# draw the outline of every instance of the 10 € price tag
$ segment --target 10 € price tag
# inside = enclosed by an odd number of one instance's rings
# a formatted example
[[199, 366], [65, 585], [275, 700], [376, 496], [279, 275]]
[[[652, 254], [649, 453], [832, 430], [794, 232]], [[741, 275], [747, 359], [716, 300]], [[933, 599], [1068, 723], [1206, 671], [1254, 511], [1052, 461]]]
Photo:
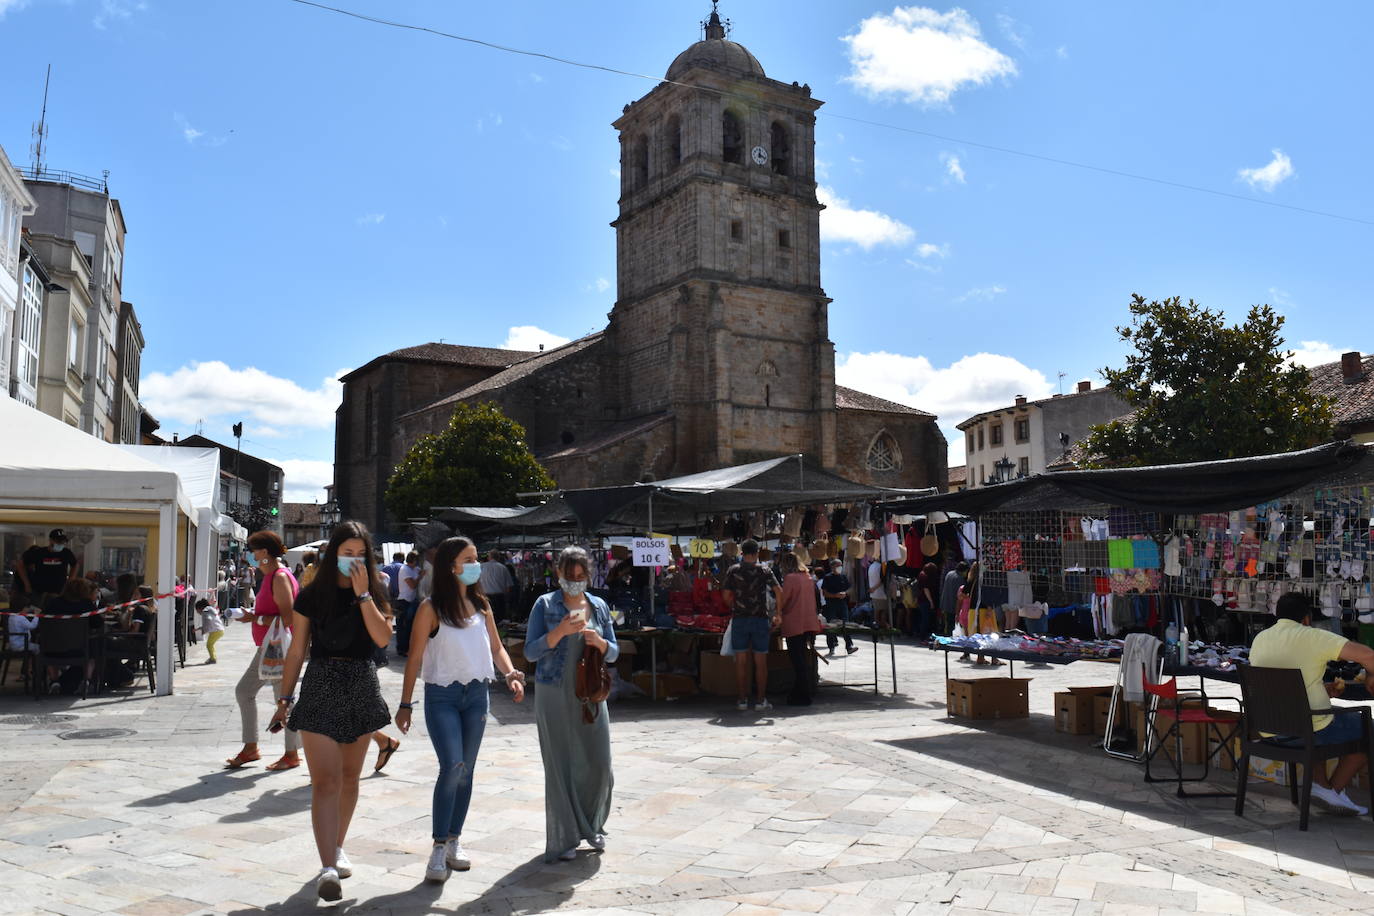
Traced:
[[667, 538], [633, 538], [632, 550], [632, 565], [643, 567], [665, 566], [671, 564], [671, 557]]

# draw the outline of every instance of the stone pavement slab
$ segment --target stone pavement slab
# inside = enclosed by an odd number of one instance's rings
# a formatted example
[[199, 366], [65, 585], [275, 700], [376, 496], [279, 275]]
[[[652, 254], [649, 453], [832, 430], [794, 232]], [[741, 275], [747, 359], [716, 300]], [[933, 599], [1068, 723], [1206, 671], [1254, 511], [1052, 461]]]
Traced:
[[[885, 914], [1341, 913], [1374, 911], [1374, 823], [1317, 814], [1304, 835], [1283, 790], [1254, 785], [1245, 818], [1234, 817], [1227, 800], [1178, 799], [1167, 785], [1145, 785], [1139, 767], [1095, 752], [1090, 738], [1055, 733], [1050, 712], [1055, 689], [1104, 682], [1101, 664], [1032, 671], [1030, 719], [976, 722], [945, 717], [943, 658], [922, 648], [900, 646], [898, 697], [832, 686], [808, 709], [739, 714], [727, 700], [620, 701], [610, 707], [617, 790], [606, 853], [583, 850], [572, 864], [543, 865], [542, 773], [530, 703], [518, 707], [498, 691], [475, 775], [473, 807], [463, 839], [475, 866], [441, 886], [422, 881], [435, 762], [421, 716], [384, 774], [366, 772], [348, 847], [356, 869], [336, 910], [363, 913], [782, 913]], [[171, 697], [153, 698], [144, 689], [79, 699], [0, 696], [0, 913], [149, 914], [300, 912], [316, 909], [307, 771], [222, 770], [240, 739], [232, 688], [251, 652], [245, 629], [231, 626], [211, 667], [195, 646]], [[827, 677], [870, 680], [871, 645], [829, 667]], [[89, 728], [123, 728], [132, 734], [103, 741], [66, 740], [61, 735]], [[400, 668], [379, 672], [390, 703], [399, 696]], [[263, 735], [264, 758], [273, 760], [280, 741]]]

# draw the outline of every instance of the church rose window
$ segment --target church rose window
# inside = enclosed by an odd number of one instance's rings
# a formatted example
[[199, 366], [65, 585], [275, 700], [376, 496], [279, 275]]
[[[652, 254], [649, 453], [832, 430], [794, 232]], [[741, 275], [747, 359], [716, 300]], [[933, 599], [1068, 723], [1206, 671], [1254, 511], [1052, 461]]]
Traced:
[[790, 132], [783, 123], [775, 121], [771, 124], [770, 139], [771, 143], [770, 160], [772, 169], [774, 173], [785, 176], [790, 174], [791, 144]]
[[874, 471], [895, 471], [901, 469], [901, 456], [896, 443], [888, 433], [882, 432], [874, 439], [870, 447], [866, 461], [867, 468]]
[[739, 164], [743, 163], [743, 130], [739, 119], [733, 112], [725, 111], [722, 118], [722, 158], [724, 162]]

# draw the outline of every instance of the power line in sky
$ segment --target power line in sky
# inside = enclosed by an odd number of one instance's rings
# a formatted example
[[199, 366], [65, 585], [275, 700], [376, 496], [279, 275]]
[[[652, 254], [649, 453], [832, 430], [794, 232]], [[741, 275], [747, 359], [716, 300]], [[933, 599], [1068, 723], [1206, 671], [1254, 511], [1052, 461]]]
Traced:
[[[1374, 226], [1374, 220], [1314, 209], [1126, 171], [941, 134], [910, 127], [824, 111], [818, 116], [927, 138], [1042, 162], [1223, 198], [1368, 226]], [[678, 81], [608, 66], [569, 59], [548, 53], [517, 48], [424, 26], [390, 20], [332, 6], [312, 0], [287, 0], [291, 2], [382, 26], [423, 33], [483, 47], [500, 52], [541, 59], [564, 65], [659, 83], [668, 83], [694, 89], [698, 87]]]

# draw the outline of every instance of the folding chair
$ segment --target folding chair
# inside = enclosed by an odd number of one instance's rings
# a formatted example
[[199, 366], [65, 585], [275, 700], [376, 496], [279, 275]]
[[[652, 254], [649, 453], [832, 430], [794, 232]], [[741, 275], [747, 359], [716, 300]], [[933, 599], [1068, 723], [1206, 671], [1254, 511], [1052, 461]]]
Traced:
[[[1176, 781], [1178, 797], [1230, 797], [1233, 792], [1184, 792], [1183, 782], [1202, 782], [1208, 779], [1212, 757], [1218, 757], [1224, 751], [1234, 766], [1239, 765], [1230, 743], [1240, 731], [1242, 702], [1232, 697], [1213, 698], [1215, 702], [1236, 702], [1238, 716], [1233, 719], [1216, 716], [1209, 706], [1205, 690], [1178, 689], [1176, 678], [1152, 685], [1147, 678], [1143, 678], [1143, 689], [1152, 699], [1145, 718], [1145, 782]], [[1219, 745], [1204, 755], [1202, 775], [1187, 777], [1183, 776], [1183, 725], [1204, 724], [1203, 741], [1208, 742], [1215, 736]], [[1173, 777], [1155, 777], [1151, 771], [1151, 762], [1172, 737], [1174, 742]], [[1170, 724], [1162, 736], [1158, 735], [1156, 723], [1161, 718]]]
[[[1109, 705], [1108, 718], [1102, 745], [1104, 752], [1110, 756], [1140, 762], [1144, 759], [1143, 750], [1117, 750], [1112, 747], [1117, 734], [1118, 711], [1122, 709], [1127, 701], [1127, 685], [1149, 680], [1145, 672], [1153, 672], [1156, 682], [1162, 672], [1161, 642], [1153, 636], [1141, 632], [1127, 635], [1120, 665]], [[1129, 727], [1125, 731], [1131, 733]]]

